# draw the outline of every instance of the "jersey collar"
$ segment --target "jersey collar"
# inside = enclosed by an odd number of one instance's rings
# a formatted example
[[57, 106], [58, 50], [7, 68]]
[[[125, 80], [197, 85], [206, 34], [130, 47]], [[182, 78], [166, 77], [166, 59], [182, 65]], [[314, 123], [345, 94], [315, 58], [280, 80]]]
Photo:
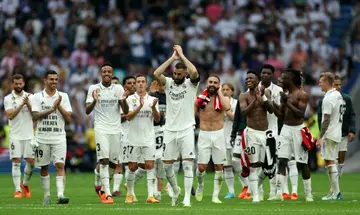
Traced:
[[57, 88], [54, 95], [52, 96], [48, 95], [45, 90], [45, 88], [42, 92], [42, 96], [45, 97], [52, 97], [60, 95], [59, 94]]
[[327, 95], [337, 90], [334, 88], [330, 89], [328, 92], [327, 91], [325, 95]]
[[[135, 91], [134, 95], [138, 100], [140, 97], [138, 93], [136, 92]], [[145, 93], [144, 98], [147, 98], [148, 94], [146, 91], [146, 95]]]
[[12, 97], [17, 98], [18, 97], [22, 97], [24, 94], [24, 89], [21, 93], [21, 95], [16, 94], [14, 89], [13, 91], [12, 89], [11, 95], [12, 93]]
[[101, 83], [100, 81], [99, 86], [101, 90], [108, 89], [112, 89], [114, 85], [115, 84], [112, 84], [108, 87], [104, 87], [106, 86], [102, 85], [102, 81]]

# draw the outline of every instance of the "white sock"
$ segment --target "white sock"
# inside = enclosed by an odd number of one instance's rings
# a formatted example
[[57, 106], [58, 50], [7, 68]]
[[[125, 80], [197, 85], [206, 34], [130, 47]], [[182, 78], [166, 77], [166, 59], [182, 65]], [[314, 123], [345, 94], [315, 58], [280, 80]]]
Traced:
[[311, 187], [311, 178], [307, 179], [303, 179], [304, 188], [305, 196], [307, 197], [309, 197], [307, 196], [312, 197], [311, 190], [312, 192]]
[[125, 180], [127, 177], [128, 171], [129, 169], [127, 163], [125, 166]]
[[114, 174], [113, 188], [113, 192], [118, 191], [119, 191], [119, 188], [121, 184], [123, 178], [123, 174], [121, 173], [117, 173], [119, 174]]
[[127, 186], [127, 194], [130, 195], [134, 195], [134, 186], [135, 172], [134, 172], [129, 169], [128, 168], [126, 180]]
[[24, 169], [24, 173], [23, 184], [24, 186], [28, 186], [29, 181], [32, 175], [33, 169], [34, 169], [34, 165], [33, 164], [27, 163]]
[[193, 161], [185, 161], [187, 160], [183, 161], [184, 180], [184, 185], [185, 191], [184, 202], [190, 202], [191, 192], [191, 191], [193, 184], [193, 175], [194, 177], [193, 170]]
[[232, 167], [228, 167], [224, 168], [224, 175], [225, 181], [227, 185], [229, 192], [229, 193], [233, 193], [235, 192], [234, 189], [234, 176]]
[[298, 191], [298, 172], [297, 165], [295, 160], [292, 160], [288, 162], [289, 170], [289, 175], [291, 183], [292, 189], [292, 193], [296, 193], [297, 195]]
[[288, 181], [288, 177], [290, 177], [289, 174], [289, 172], [287, 168], [286, 167], [286, 172], [283, 184], [283, 188], [282, 193], [284, 193], [289, 194]]
[[158, 190], [158, 178], [157, 178], [155, 173], [155, 177], [153, 185], [154, 194], [158, 194], [159, 193]]
[[179, 192], [177, 181], [177, 179], [173, 169], [173, 164], [165, 164], [164, 162], [164, 167], [166, 176], [168, 181], [170, 185], [168, 188], [172, 188], [175, 193]]
[[140, 179], [143, 178], [143, 177], [146, 173], [147, 171], [146, 170], [139, 167], [138, 168], [135, 172], [135, 179], [134, 184], [137, 184]]
[[[258, 174], [258, 184], [259, 188], [262, 187], [263, 183], [263, 181], [264, 181], [266, 177], [264, 173], [264, 171], [259, 171]], [[259, 169], [261, 169], [260, 167]]]
[[250, 171], [249, 179], [249, 183], [252, 193], [253, 198], [257, 198], [259, 197], [258, 188], [259, 181], [258, 174], [259, 173], [258, 168], [251, 168]]
[[275, 196], [277, 187], [276, 184], [276, 173], [272, 179], [270, 179], [270, 189], [269, 196]]
[[95, 186], [101, 186], [101, 182], [100, 173], [95, 169], [94, 168], [95, 178]]
[[337, 196], [337, 195], [340, 191], [339, 186], [339, 180], [338, 175], [337, 168], [335, 164], [329, 164], [327, 170], [328, 170], [328, 174], [331, 181], [331, 186], [333, 190], [332, 190], [334, 195]]
[[276, 186], [277, 190], [276, 195], [278, 196], [282, 196], [283, 188], [284, 183], [286, 176], [285, 176], [281, 174], [277, 174], [276, 179]]
[[17, 191], [21, 191], [20, 183], [21, 179], [21, 171], [20, 169], [21, 163], [14, 163], [13, 161], [12, 166], [12, 175], [13, 181], [15, 188], [16, 193]]
[[148, 198], [154, 196], [154, 193], [155, 175], [154, 169], [149, 169], [151, 170], [146, 170], [147, 178], [147, 182], [148, 194]]
[[109, 182], [112, 180], [114, 175], [115, 169], [110, 167], [109, 165]]
[[223, 171], [215, 171], [214, 182], [214, 189], [212, 197], [214, 199], [218, 199], [220, 190], [224, 179]]
[[111, 196], [109, 181], [109, 165], [106, 165], [100, 164], [100, 175], [103, 188], [103, 189], [106, 194], [106, 196]]
[[56, 176], [56, 180], [57, 192], [57, 196], [59, 197], [64, 196], [64, 186], [65, 176]]
[[248, 177], [243, 177], [240, 173], [239, 175], [239, 179], [241, 184], [243, 188], [245, 187], [249, 187], [249, 181]]
[[198, 182], [198, 185], [201, 190], [204, 186], [204, 179], [206, 172], [207, 171], [200, 172], [197, 168], [196, 173], [197, 178]]
[[180, 167], [180, 161], [175, 161], [173, 164], [174, 173], [177, 174], [179, 173]]
[[50, 175], [46, 175], [48, 176], [40, 176], [41, 183], [44, 193], [44, 197], [50, 197]]
[[338, 163], [337, 167], [338, 169], [339, 180], [342, 176], [343, 172], [344, 163]]

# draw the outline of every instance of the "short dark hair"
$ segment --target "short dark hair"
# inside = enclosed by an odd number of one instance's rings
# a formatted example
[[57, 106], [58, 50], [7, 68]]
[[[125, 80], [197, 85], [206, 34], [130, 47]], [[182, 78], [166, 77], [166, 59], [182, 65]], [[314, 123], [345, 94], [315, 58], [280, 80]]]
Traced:
[[181, 62], [180, 62], [176, 64], [175, 67], [177, 69], [185, 69], [186, 71], [187, 68], [185, 64]]
[[112, 64], [111, 63], [107, 61], [108, 62], [103, 63], [101, 67], [100, 68], [107, 66], [109, 66], [113, 68]]
[[335, 75], [333, 73], [329, 72], [325, 72], [322, 76], [321, 78], [326, 79], [330, 85], [333, 85], [335, 79]]
[[122, 82], [123, 85], [125, 85], [127, 81], [127, 80], [132, 79], [136, 80], [137, 79], [133, 76], [128, 76], [124, 77], [124, 78]]
[[44, 78], [46, 78], [50, 75], [58, 75], [56, 71], [52, 70], [47, 70], [44, 75]]
[[220, 84], [221, 81], [218, 75], [214, 74], [210, 74], [208, 78], [209, 80], [210, 77], [214, 77], [218, 79]]
[[12, 76], [12, 83], [14, 83], [14, 79], [15, 80], [21, 79], [25, 82], [24, 76], [21, 74], [16, 74]]
[[248, 70], [247, 74], [254, 74], [258, 79], [259, 80], [260, 80], [260, 76], [259, 75], [256, 71], [252, 70]]
[[119, 81], [119, 78], [115, 76], [114, 77], [113, 75], [112, 80], [116, 80]]
[[286, 69], [286, 72], [290, 73], [292, 76], [292, 80], [295, 85], [295, 86], [300, 87], [302, 84], [302, 75], [301, 71], [296, 69], [291, 68], [287, 68], [289, 69]]
[[135, 80], [137, 80], [137, 78], [142, 77], [144, 77], [147, 82], [147, 78], [146, 75], [140, 74], [136, 76]]
[[335, 75], [334, 80], [340, 80], [341, 82], [341, 79], [339, 75]]
[[274, 66], [273, 66], [269, 64], [265, 64], [264, 66], [263, 64], [262, 70], [265, 69], [270, 69], [272, 72], [273, 74], [275, 71], [275, 70]]

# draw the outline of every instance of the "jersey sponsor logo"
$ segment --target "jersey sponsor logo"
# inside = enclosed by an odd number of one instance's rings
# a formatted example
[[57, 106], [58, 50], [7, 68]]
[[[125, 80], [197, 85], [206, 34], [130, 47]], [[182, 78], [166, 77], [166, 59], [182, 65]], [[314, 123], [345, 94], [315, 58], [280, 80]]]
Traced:
[[172, 100], [180, 100], [185, 98], [185, 94], [188, 92], [186, 90], [178, 93], [175, 93], [172, 91], [169, 92], [169, 95]]

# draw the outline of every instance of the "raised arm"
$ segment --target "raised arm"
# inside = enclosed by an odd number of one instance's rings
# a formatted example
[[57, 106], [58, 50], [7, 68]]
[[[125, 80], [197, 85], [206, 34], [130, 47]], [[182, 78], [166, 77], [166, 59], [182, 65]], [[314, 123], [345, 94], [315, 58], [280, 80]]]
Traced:
[[31, 105], [28, 96], [26, 96], [23, 100], [22, 104], [19, 105], [16, 109], [12, 109], [12, 101], [6, 99], [4, 102], [5, 109], [5, 113], [9, 120], [12, 120], [19, 114], [25, 104], [27, 106], [30, 113], [32, 112]]
[[68, 94], [65, 94], [63, 104], [61, 104], [62, 98], [60, 95], [58, 99], [60, 100], [58, 105], [57, 106], [53, 105], [58, 109], [60, 113], [63, 117], [66, 122], [71, 122], [71, 118], [72, 110], [69, 99], [67, 95]]
[[217, 93], [219, 97], [219, 99], [223, 107], [223, 108], [225, 111], [226, 112], [230, 111], [231, 113], [231, 108], [229, 98], [224, 96], [221, 89], [221, 85], [220, 87], [217, 92]]
[[192, 80], [192, 82], [198, 79], [199, 75], [197, 70], [195, 66], [189, 61], [183, 53], [181, 46], [177, 45], [175, 45], [174, 48], [177, 53], [177, 54], [186, 66], [187, 67], [190, 74], [190, 80]]
[[179, 58], [176, 53], [176, 51], [174, 51], [171, 57], [161, 65], [154, 71], [154, 75], [158, 82], [161, 86], [164, 86], [166, 82], [166, 79], [164, 75], [163, 74], [168, 67], [176, 60]]
[[308, 97], [306, 93], [301, 91], [300, 93], [299, 91], [299, 100], [298, 107], [296, 107], [289, 101], [286, 102], [286, 105], [293, 114], [298, 117], [303, 118], [304, 118], [304, 116], [308, 101]]
[[156, 99], [158, 98], [154, 99], [152, 107], [151, 106], [152, 110], [154, 119], [154, 121], [158, 123], [159, 121], [160, 123], [161, 117], [158, 107], [157, 102], [158, 104], [158, 99]]
[[86, 107], [85, 105], [86, 110], [86, 114], [89, 115], [93, 110], [98, 101], [98, 94], [96, 90], [91, 90], [91, 88], [90, 86], [88, 93], [86, 101]]

